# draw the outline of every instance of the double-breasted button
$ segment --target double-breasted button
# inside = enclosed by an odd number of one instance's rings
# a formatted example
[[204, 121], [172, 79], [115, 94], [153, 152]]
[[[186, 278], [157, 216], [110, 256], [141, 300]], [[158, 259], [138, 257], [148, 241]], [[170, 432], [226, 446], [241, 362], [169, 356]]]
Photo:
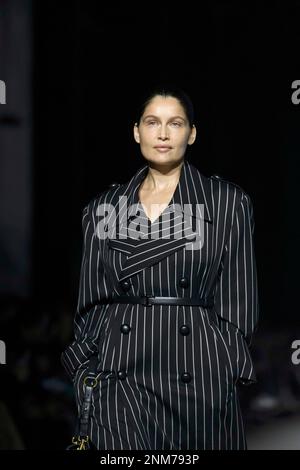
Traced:
[[123, 291], [127, 292], [131, 287], [131, 285], [128, 281], [124, 280], [126, 281], [121, 282], [121, 286], [123, 290]]
[[122, 324], [120, 328], [121, 332], [125, 334], [128, 334], [129, 333], [131, 329], [130, 325], [126, 324]]
[[127, 375], [126, 371], [122, 370], [119, 370], [117, 373], [117, 375], [120, 380], [124, 380], [125, 379]]
[[180, 279], [179, 284], [180, 287], [185, 288], [189, 286], [189, 282], [187, 278], [185, 277], [184, 277]]
[[185, 383], [187, 383], [191, 381], [191, 377], [190, 373], [186, 372], [185, 372], [181, 374], [181, 380]]
[[182, 325], [180, 328], [180, 333], [183, 335], [188, 335], [190, 331], [189, 326], [187, 325]]

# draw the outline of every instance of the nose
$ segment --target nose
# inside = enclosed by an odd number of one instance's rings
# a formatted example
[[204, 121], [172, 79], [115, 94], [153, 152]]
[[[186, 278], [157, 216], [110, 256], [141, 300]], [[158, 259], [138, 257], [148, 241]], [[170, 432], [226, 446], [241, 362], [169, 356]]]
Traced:
[[169, 138], [167, 127], [167, 126], [162, 124], [159, 129], [160, 129], [159, 132], [159, 137], [161, 140], [165, 140]]

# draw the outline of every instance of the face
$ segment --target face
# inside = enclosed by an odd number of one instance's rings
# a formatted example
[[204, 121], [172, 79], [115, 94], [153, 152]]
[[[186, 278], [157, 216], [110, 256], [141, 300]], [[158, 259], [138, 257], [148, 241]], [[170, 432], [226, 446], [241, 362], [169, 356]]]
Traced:
[[196, 130], [195, 125], [191, 128], [184, 109], [181, 104], [176, 98], [172, 97], [155, 96], [146, 107], [138, 125], [134, 125], [134, 137], [136, 142], [140, 144], [141, 152], [145, 159], [154, 164], [163, 165], [178, 163], [183, 159], [187, 145], [191, 145], [195, 141], [196, 135]]

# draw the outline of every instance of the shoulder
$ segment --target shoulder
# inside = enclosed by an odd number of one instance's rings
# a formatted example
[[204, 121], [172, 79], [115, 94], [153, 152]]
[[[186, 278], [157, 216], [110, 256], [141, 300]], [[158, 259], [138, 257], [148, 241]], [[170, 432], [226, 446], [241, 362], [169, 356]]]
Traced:
[[243, 188], [241, 186], [234, 182], [226, 179], [222, 176], [218, 174], [213, 174], [210, 178], [213, 182], [214, 183], [216, 182], [224, 186], [227, 186], [232, 189], [236, 189], [242, 192], [245, 192]]
[[241, 199], [245, 198], [249, 198], [249, 195], [245, 189], [234, 181], [230, 181], [219, 174], [214, 174], [209, 177], [212, 182], [213, 185], [220, 186], [236, 193], [240, 196]]
[[93, 208], [94, 209], [100, 204], [105, 202], [109, 203], [114, 195], [116, 194], [123, 185], [121, 183], [113, 182], [112, 183], [108, 185], [108, 187], [97, 195], [95, 196], [84, 205], [83, 212], [84, 214], [89, 212], [93, 212]]
[[226, 190], [226, 193], [235, 196], [236, 199], [238, 204], [243, 201], [246, 203], [251, 204], [251, 199], [249, 195], [245, 189], [235, 182], [227, 180], [222, 176], [218, 174], [213, 174], [213, 175], [209, 177], [213, 186], [216, 190], [221, 189]]

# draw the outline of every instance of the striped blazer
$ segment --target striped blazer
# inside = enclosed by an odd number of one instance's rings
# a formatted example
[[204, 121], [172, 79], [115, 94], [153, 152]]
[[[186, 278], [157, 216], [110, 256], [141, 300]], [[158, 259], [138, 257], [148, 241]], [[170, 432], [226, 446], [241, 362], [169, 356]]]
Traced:
[[[138, 190], [148, 171], [148, 164], [140, 168], [127, 183], [114, 186], [87, 203], [82, 216], [83, 246], [78, 302], [74, 320], [74, 341], [62, 352], [62, 363], [74, 382], [78, 409], [82, 402], [83, 380], [90, 364], [95, 361], [100, 380], [93, 396], [93, 413], [89, 437], [99, 449], [246, 449], [246, 442], [238, 395], [238, 384], [249, 384], [257, 381], [249, 348], [258, 320], [259, 311], [256, 268], [253, 237], [254, 227], [253, 207], [249, 196], [241, 187], [217, 177], [206, 177], [193, 165], [185, 160], [181, 170], [179, 181], [169, 205], [152, 224], [148, 218], [138, 197]], [[104, 303], [115, 295], [146, 295], [202, 298], [213, 301], [213, 307]]]

